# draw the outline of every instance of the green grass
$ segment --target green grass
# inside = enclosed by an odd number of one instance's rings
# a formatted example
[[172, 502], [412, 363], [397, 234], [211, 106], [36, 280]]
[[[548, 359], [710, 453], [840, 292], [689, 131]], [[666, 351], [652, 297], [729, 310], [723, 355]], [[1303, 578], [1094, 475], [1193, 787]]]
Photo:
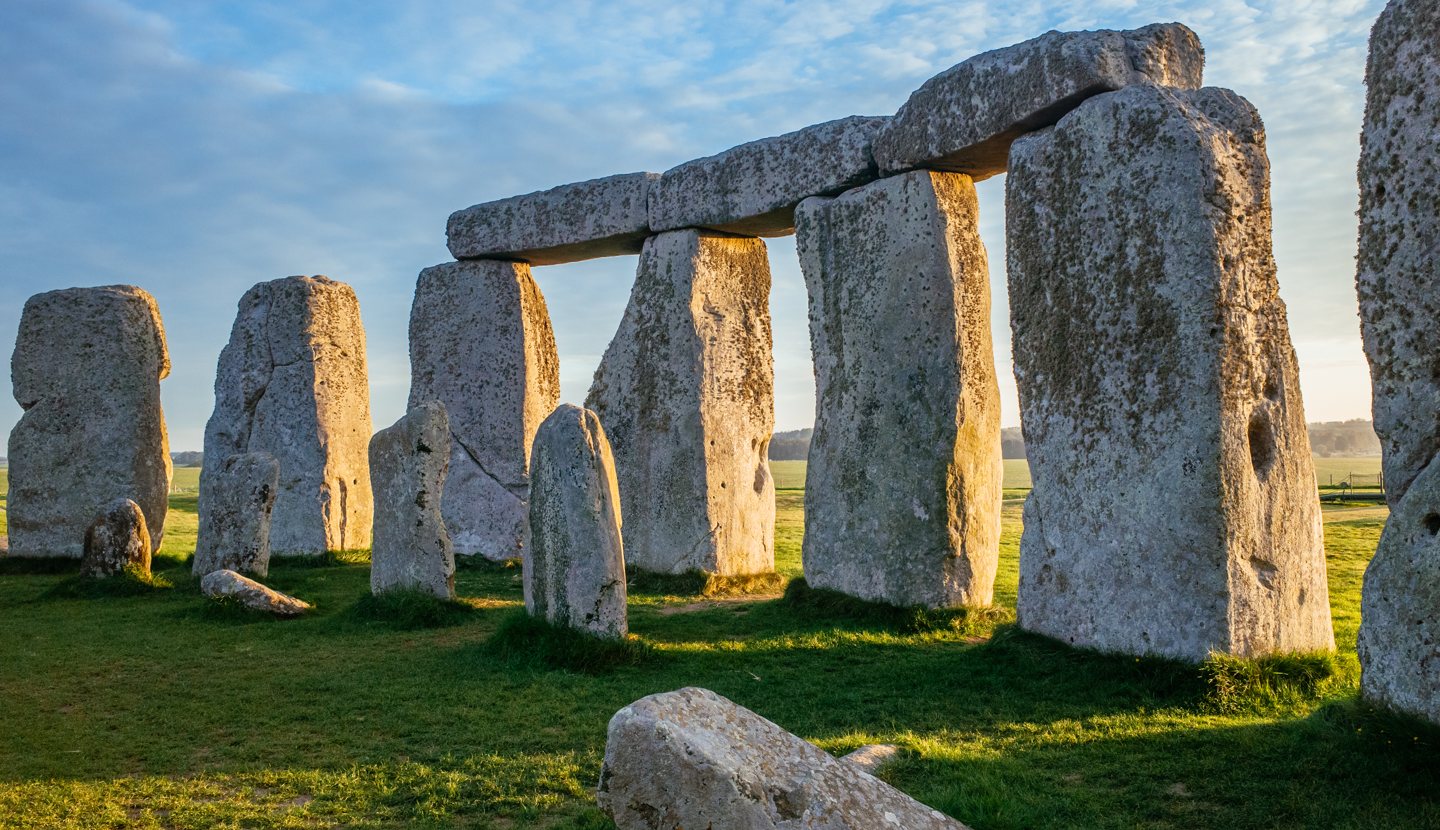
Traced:
[[[541, 630], [522, 616], [519, 568], [462, 567], [456, 584], [468, 610], [450, 625], [417, 628], [361, 612], [369, 572], [362, 557], [347, 554], [320, 568], [277, 560], [266, 583], [317, 605], [311, 616], [283, 621], [219, 616], [209, 610], [184, 564], [194, 540], [194, 494], [178, 492], [155, 571], [175, 587], [142, 595], [81, 599], [52, 594], [70, 575], [0, 568], [0, 828], [607, 828], [592, 803], [609, 717], [642, 695], [693, 685], [711, 688], [838, 754], [866, 743], [896, 743], [906, 750], [883, 778], [975, 828], [1440, 827], [1440, 740], [1435, 732], [1370, 710], [1354, 701], [1359, 580], [1383, 524], [1383, 507], [1326, 507], [1327, 550], [1339, 655], [1213, 662], [1203, 667], [1082, 652], [1015, 630], [1012, 624], [1021, 501], [1006, 498], [996, 611], [919, 623], [816, 601], [631, 593], [630, 624], [639, 658], [614, 659]], [[792, 577], [800, 574], [801, 490], [780, 490], [776, 569]]]

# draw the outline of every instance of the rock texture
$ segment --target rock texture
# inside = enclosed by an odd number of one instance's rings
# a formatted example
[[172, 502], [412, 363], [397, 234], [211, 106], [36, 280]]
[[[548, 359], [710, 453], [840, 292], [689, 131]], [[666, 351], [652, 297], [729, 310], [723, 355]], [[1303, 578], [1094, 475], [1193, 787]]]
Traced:
[[205, 575], [201, 580], [201, 590], [205, 596], [219, 600], [232, 600], [247, 608], [281, 617], [294, 617], [302, 615], [313, 608], [310, 604], [275, 590], [230, 570], [218, 570]]
[[568, 404], [560, 406], [541, 426], [535, 438], [530, 516], [532, 545], [524, 557], [523, 576], [525, 606], [531, 615], [604, 638], [623, 639], [628, 632], [625, 560], [621, 532], [621, 508], [613, 455], [599, 419], [595, 413]]
[[855, 765], [865, 772], [875, 774], [882, 768], [894, 762], [899, 754], [899, 747], [892, 744], [868, 744], [860, 747], [844, 756], [841, 760]]
[[395, 424], [373, 436], [369, 451], [373, 499], [376, 510], [371, 558], [371, 590], [376, 594], [399, 589], [422, 591], [443, 599], [453, 599], [455, 566], [453, 550], [441, 512], [441, 494], [444, 489], [451, 451], [450, 424], [443, 404], [431, 400], [415, 406]]
[[566, 185], [547, 190], [481, 204], [452, 213], [447, 228], [449, 250], [458, 259], [480, 258], [520, 260], [536, 265], [549, 265], [638, 252], [649, 232], [647, 221], [647, 197], [659, 175], [652, 173], [631, 173]]
[[1363, 337], [1372, 377], [1374, 422], [1383, 447], [1384, 478], [1392, 513], [1364, 579], [1359, 644], [1363, 695], [1375, 702], [1440, 723], [1440, 538], [1440, 362], [1440, 272], [1434, 252], [1440, 244], [1440, 161], [1435, 154], [1435, 136], [1440, 130], [1440, 65], [1433, 47], [1440, 35], [1440, 8], [1433, 3], [1396, 0], [1389, 4], [1372, 30], [1367, 78], [1367, 103], [1359, 171], [1361, 202], [1357, 281]]
[[806, 197], [837, 194], [877, 178], [870, 144], [888, 119], [882, 117], [853, 116], [745, 144], [714, 156], [687, 162], [664, 173], [652, 191], [649, 206], [649, 224], [654, 233], [693, 226], [749, 235], [778, 236], [792, 233], [794, 208]]
[[961, 830], [964, 825], [920, 803], [855, 766], [839, 759], [709, 690], [688, 688], [643, 698], [616, 712], [609, 725], [605, 757], [597, 794], [598, 805], [623, 830], [686, 830], [704, 828], [747, 830]]
[[93, 522], [85, 533], [81, 572], [82, 577], [103, 578], [117, 575], [132, 566], [148, 577], [151, 569], [152, 546], [144, 515], [139, 505], [129, 499], [119, 499], [112, 502]]
[[966, 173], [980, 180], [1005, 171], [1009, 146], [1019, 135], [1050, 125], [1091, 95], [1135, 84], [1158, 84], [1194, 90], [1202, 85], [1204, 51], [1196, 34], [1182, 24], [1157, 24], [1131, 31], [1049, 32], [1035, 39], [975, 56], [932, 78], [916, 90], [875, 140], [874, 156], [884, 174], [920, 167]]
[[447, 410], [452, 438], [450, 464], [440, 508], [456, 553], [500, 560], [522, 556], [528, 534], [529, 452], [536, 429], [559, 401], [558, 356], [545, 302], [526, 264], [477, 260], [439, 265], [420, 272], [409, 327], [412, 380], [410, 406], [437, 399]]
[[[274, 556], [318, 555], [326, 551], [370, 547], [372, 513], [367, 451], [371, 430], [364, 332], [355, 293], [349, 286], [322, 276], [296, 276], [257, 284], [242, 297], [229, 342], [220, 355], [215, 386], [215, 408], [206, 429], [202, 478], [232, 455], [266, 451], [280, 463], [279, 486], [271, 517], [270, 544]], [[202, 525], [216, 507], [202, 491], [199, 509]]]
[[773, 371], [768, 303], [770, 275], [765, 246], [761, 240], [690, 230], [660, 234], [646, 242], [625, 316], [597, 371], [585, 405], [599, 415], [614, 451], [624, 518], [624, 546], [628, 566], [653, 572], [680, 573], [695, 570], [724, 575], [773, 572], [774, 489], [766, 454], [773, 427]]
[[208, 508], [200, 514], [200, 523], [192, 569], [194, 575], [201, 576], [219, 570], [232, 570], [264, 577], [269, 574], [271, 517], [279, 482], [279, 464], [269, 453], [257, 452], [233, 455], [205, 471], [201, 481], [202, 500]]
[[1249, 103], [1228, 90], [1175, 91], [1153, 86], [1134, 86], [1088, 100], [1050, 129], [1022, 138], [1012, 148], [1007, 186], [1007, 246], [1016, 379], [1034, 487], [1025, 505], [1018, 610], [1020, 626], [1070, 643], [1108, 651], [1202, 660], [1212, 651], [1241, 655], [1333, 648], [1317, 491], [1285, 308], [1277, 292], [1263, 126]]
[[987, 605], [991, 601], [998, 558], [1002, 477], [999, 395], [991, 339], [989, 276], [985, 250], [978, 234], [978, 207], [973, 183], [965, 175], [920, 171], [882, 180], [835, 198], [806, 200], [797, 211], [797, 242], [809, 296], [810, 330], [817, 382], [816, 418], [807, 471], [803, 557], [808, 584], [899, 606]]
[[58, 290], [34, 295], [24, 305], [11, 364], [14, 397], [25, 412], [10, 433], [8, 444], [8, 529], [11, 557], [82, 557], [84, 536], [98, 509], [118, 498], [129, 498], [141, 507], [156, 546], [163, 540], [171, 467], [158, 382], [169, 374], [170, 363], [158, 307], [152, 295], [132, 285]]

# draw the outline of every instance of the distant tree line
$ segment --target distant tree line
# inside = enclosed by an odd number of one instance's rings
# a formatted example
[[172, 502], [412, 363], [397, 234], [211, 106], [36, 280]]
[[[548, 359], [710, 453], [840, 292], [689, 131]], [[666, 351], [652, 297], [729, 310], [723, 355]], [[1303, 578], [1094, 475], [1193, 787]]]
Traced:
[[172, 464], [177, 467], [202, 467], [203, 453], [199, 451], [182, 451], [171, 453]]
[[[1315, 422], [1308, 425], [1313, 455], [1323, 457], [1346, 457], [1379, 455], [1381, 450], [1371, 421], [1364, 419], [1355, 419], [1347, 421]], [[813, 429], [801, 429], [775, 433], [770, 443], [769, 456], [770, 460], [806, 460]], [[1012, 427], [1001, 430], [1002, 454], [1005, 459], [1026, 459], [1026, 450], [1020, 427]]]

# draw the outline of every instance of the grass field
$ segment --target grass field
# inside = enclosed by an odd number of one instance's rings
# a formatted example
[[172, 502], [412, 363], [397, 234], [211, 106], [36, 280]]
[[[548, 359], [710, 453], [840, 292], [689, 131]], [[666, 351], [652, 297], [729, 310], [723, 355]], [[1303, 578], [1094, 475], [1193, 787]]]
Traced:
[[[0, 828], [606, 828], [591, 798], [611, 713], [639, 696], [692, 684], [713, 689], [837, 753], [877, 740], [898, 743], [906, 752], [882, 777], [976, 828], [1083, 828], [1440, 827], [1440, 746], [1434, 733], [1375, 714], [1354, 702], [1359, 580], [1384, 520], [1383, 507], [1326, 508], [1327, 552], [1341, 666], [1339, 678], [1309, 693], [1220, 695], [1214, 677], [1176, 664], [1076, 652], [996, 623], [919, 632], [874, 618], [851, 618], [771, 597], [726, 600], [638, 593], [631, 596], [631, 629], [655, 650], [648, 662], [591, 676], [493, 656], [485, 643], [520, 604], [519, 570], [462, 569], [457, 587], [474, 610], [460, 625], [409, 630], [358, 615], [355, 604], [369, 591], [364, 558], [347, 558], [328, 566], [277, 563], [268, 582], [317, 603], [317, 614], [294, 622], [249, 621], [210, 611], [182, 566], [195, 529], [193, 479], [181, 479], [156, 571], [176, 586], [147, 596], [78, 600], [51, 595], [64, 574], [17, 573], [14, 562], [0, 562]], [[777, 561], [783, 573], [798, 575], [803, 499], [796, 474], [778, 467]], [[1014, 608], [1020, 500], [1007, 499], [997, 605]]]

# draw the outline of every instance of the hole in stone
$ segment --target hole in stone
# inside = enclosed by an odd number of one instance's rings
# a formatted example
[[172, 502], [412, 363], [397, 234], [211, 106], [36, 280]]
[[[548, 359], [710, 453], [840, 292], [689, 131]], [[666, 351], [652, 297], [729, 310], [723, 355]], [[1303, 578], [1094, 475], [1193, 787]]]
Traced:
[[1264, 476], [1269, 470], [1275, 460], [1275, 450], [1273, 433], [1268, 415], [1262, 410], [1255, 410], [1251, 416], [1247, 435], [1252, 466], [1257, 476]]
[[1266, 380], [1263, 390], [1264, 396], [1271, 400], [1278, 400], [1279, 396], [1279, 386], [1275, 378], [1271, 377]]
[[1428, 533], [1433, 536], [1440, 532], [1440, 514], [1430, 513], [1423, 519], [1423, 523]]

